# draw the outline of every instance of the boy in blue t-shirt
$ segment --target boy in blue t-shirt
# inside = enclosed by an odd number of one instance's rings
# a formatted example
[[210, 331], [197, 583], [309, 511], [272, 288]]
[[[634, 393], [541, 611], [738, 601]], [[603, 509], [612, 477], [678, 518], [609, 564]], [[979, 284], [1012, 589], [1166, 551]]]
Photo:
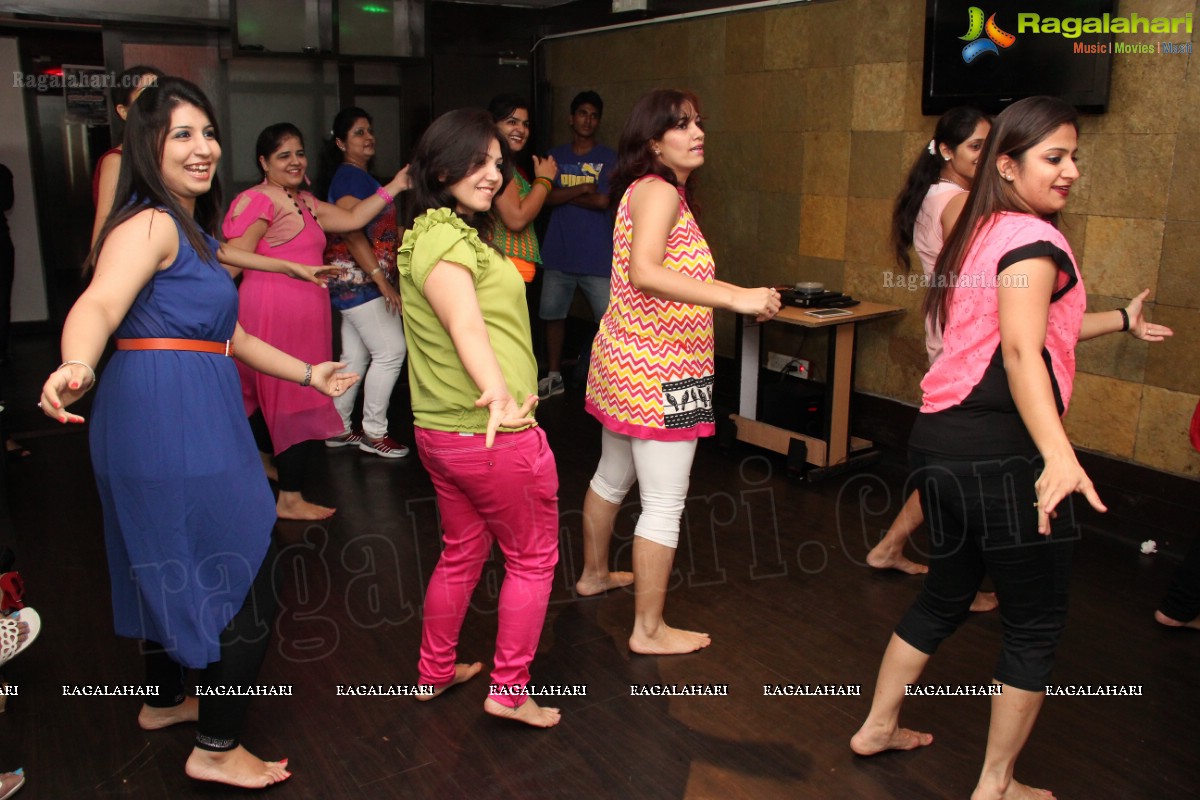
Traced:
[[546, 323], [548, 376], [539, 382], [539, 395], [542, 399], [563, 393], [561, 366], [566, 319], [577, 287], [582, 290], [591, 305], [596, 321], [600, 320], [608, 305], [612, 252], [612, 221], [608, 211], [610, 177], [616, 166], [616, 152], [594, 140], [602, 115], [604, 103], [597, 93], [589, 90], [579, 93], [571, 102], [568, 123], [573, 133], [573, 142], [551, 149], [550, 154], [559, 165], [559, 172], [546, 204], [554, 208], [541, 249], [544, 273], [539, 315]]

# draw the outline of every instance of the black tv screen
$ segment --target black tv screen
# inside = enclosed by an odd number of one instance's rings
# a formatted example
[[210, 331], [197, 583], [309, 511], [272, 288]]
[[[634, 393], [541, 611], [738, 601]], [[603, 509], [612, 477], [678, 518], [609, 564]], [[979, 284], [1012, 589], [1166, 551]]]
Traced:
[[[1038, 95], [1056, 95], [1084, 112], [1104, 113], [1109, 96], [1114, 34], [1129, 24], [1117, 20], [1117, 0], [1022, 0], [927, 0], [922, 112], [927, 115], [940, 114], [953, 106], [972, 105], [994, 114], [1018, 99]], [[1174, 38], [1190, 42], [1190, 32]], [[1139, 32], [1151, 26], [1135, 22]], [[1164, 40], [1172, 37], [1159, 33]]]

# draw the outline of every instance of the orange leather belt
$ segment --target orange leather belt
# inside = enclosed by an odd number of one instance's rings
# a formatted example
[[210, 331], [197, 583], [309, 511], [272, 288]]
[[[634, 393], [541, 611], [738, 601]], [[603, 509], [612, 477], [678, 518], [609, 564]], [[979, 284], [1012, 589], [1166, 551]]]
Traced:
[[231, 341], [219, 342], [177, 338], [128, 338], [116, 340], [117, 350], [169, 350], [190, 351], [211, 353], [231, 357], [233, 353]]

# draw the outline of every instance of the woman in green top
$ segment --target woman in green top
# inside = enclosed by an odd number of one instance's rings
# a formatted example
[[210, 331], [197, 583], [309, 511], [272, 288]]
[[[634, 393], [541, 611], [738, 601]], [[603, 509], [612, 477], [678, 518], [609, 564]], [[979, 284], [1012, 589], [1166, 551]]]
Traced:
[[558, 724], [559, 710], [539, 706], [524, 693], [543, 624], [558, 554], [557, 472], [554, 457], [532, 415], [536, 400], [537, 368], [530, 344], [530, 328], [522, 281], [509, 260], [490, 244], [488, 211], [507, 183], [506, 147], [486, 111], [458, 109], [439, 117], [417, 143], [409, 173], [412, 183], [406, 228], [397, 261], [409, 356], [410, 384], [417, 451], [435, 486], [443, 528], [444, 549], [427, 587], [418, 672], [431, 697], [478, 674], [481, 663], [456, 663], [458, 637], [470, 599], [495, 541], [505, 557], [505, 573], [499, 599], [497, 640], [486, 712], [539, 727]]
[[[531, 155], [535, 179], [530, 183], [520, 166], [513, 163], [513, 178], [495, 200], [491, 211], [493, 242], [515, 265], [526, 283], [533, 282], [537, 264], [541, 263], [538, 241], [533, 224], [553, 188], [553, 181], [559, 170], [552, 155], [544, 159]], [[488, 109], [497, 130], [514, 158], [523, 151], [528, 141], [530, 130], [529, 104], [520, 96], [513, 94], [501, 94], [491, 100]]]

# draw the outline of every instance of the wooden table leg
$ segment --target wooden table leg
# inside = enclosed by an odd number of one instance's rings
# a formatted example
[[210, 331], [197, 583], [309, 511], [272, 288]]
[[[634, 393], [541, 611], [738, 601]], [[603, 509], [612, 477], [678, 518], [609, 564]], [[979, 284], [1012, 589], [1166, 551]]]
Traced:
[[855, 323], [848, 323], [836, 326], [832, 334], [835, 338], [834, 350], [830, 367], [830, 382], [832, 386], [830, 422], [828, 449], [828, 465], [832, 466], [840, 464], [846, 460], [849, 450], [849, 424], [851, 393], [853, 377], [853, 367]]

